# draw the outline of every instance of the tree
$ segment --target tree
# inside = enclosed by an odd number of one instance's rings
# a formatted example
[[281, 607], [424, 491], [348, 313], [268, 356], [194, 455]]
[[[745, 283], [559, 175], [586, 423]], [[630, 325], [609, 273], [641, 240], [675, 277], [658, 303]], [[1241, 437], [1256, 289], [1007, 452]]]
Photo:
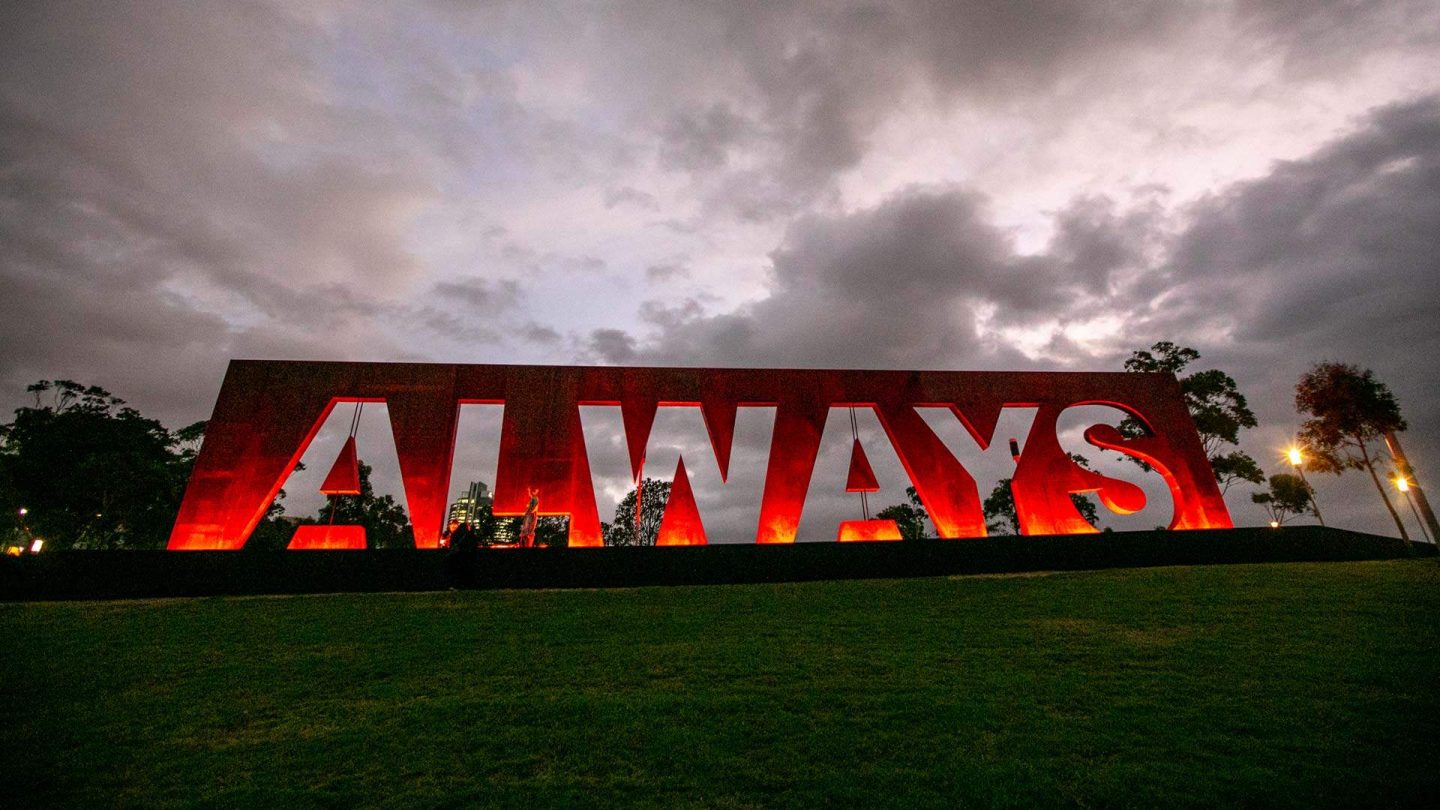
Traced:
[[906, 491], [908, 502], [890, 506], [876, 513], [876, 518], [894, 520], [899, 528], [902, 539], [906, 541], [921, 540], [926, 538], [926, 523], [928, 515], [914, 487], [907, 487]]
[[535, 542], [536, 546], [555, 548], [568, 546], [569, 524], [569, 518], [561, 516], [543, 516], [538, 518], [536, 527]]
[[[300, 519], [287, 517], [284, 504], [287, 493], [285, 489], [281, 488], [264, 515], [246, 541], [244, 549], [248, 551], [266, 551], [286, 549]], [[299, 472], [305, 470], [305, 464], [297, 462], [293, 472]]]
[[25, 531], [25, 525], [22, 521], [19, 511], [22, 500], [15, 490], [7, 464], [0, 463], [0, 504], [4, 504], [4, 511], [0, 515], [0, 552], [13, 545], [28, 547], [30, 541]]
[[471, 529], [482, 546], [488, 546], [492, 543], [499, 527], [506, 522], [513, 522], [511, 537], [518, 537], [519, 519], [508, 519], [496, 517], [493, 513], [493, 503], [488, 499], [484, 499], [475, 505], [470, 522]]
[[[1011, 485], [1013, 479], [1005, 478], [1000, 480], [982, 504], [982, 510], [987, 522], [986, 527], [988, 532], [1020, 535], [1020, 524]], [[1096, 503], [1086, 496], [1072, 493], [1070, 498], [1075, 507], [1091, 525], [1098, 525], [1099, 519]], [[1071, 453], [1070, 458], [1083, 468], [1089, 469], [1089, 462], [1085, 457]]]
[[373, 468], [362, 460], [358, 464], [361, 494], [353, 496], [333, 496], [330, 504], [323, 508], [312, 523], [333, 523], [339, 525], [360, 525], [365, 527], [367, 546], [373, 549], [396, 548], [414, 548], [414, 538], [405, 508], [390, 495], [376, 496], [370, 477]]
[[203, 421], [171, 433], [156, 420], [148, 419], [103, 388], [83, 385], [69, 380], [42, 380], [26, 388], [35, 398], [35, 406], [17, 409], [12, 422], [0, 426], [0, 492], [6, 513], [16, 515], [22, 506], [28, 510], [24, 523], [32, 534], [46, 541], [47, 549], [164, 548], [204, 429]]
[[[1123, 363], [1127, 372], [1169, 372], [1177, 377], [1186, 405], [1201, 438], [1204, 450], [1223, 495], [1234, 482], [1243, 481], [1259, 484], [1264, 480], [1263, 472], [1251, 456], [1237, 449], [1227, 451], [1227, 446], [1238, 446], [1239, 430], [1256, 427], [1257, 421], [1234, 379], [1218, 369], [1198, 371], [1186, 376], [1180, 375], [1190, 364], [1200, 358], [1199, 352], [1192, 348], [1179, 346], [1169, 341], [1160, 341], [1147, 350], [1137, 350]], [[1121, 434], [1133, 437], [1146, 435], [1146, 427], [1137, 419], [1129, 416], [1120, 425]], [[1150, 469], [1143, 461], [1129, 457], [1144, 468]]]
[[[982, 504], [982, 510], [987, 521], [986, 526], [988, 532], [1015, 535], [1020, 535], [1020, 525], [1011, 485], [1013, 479], [1007, 478], [1000, 480]], [[1095, 502], [1083, 495], [1071, 493], [1070, 497], [1073, 504], [1083, 517], [1092, 525], [1098, 525], [1099, 519], [1098, 510]]]
[[1406, 426], [1396, 399], [1384, 384], [1375, 379], [1370, 370], [1335, 362], [1325, 362], [1317, 365], [1301, 377], [1296, 387], [1295, 403], [1298, 414], [1309, 417], [1300, 428], [1299, 441], [1306, 454], [1306, 465], [1313, 469], [1338, 475], [1347, 469], [1364, 469], [1368, 471], [1403, 539], [1408, 543], [1409, 536], [1378, 475], [1369, 445], [1387, 432], [1404, 430]]
[[1291, 518], [1312, 510], [1311, 494], [1308, 486], [1299, 476], [1287, 474], [1276, 474], [1268, 479], [1269, 491], [1251, 494], [1252, 501], [1263, 506], [1274, 524], [1283, 525]]
[[603, 540], [606, 546], [652, 546], [656, 544], [660, 525], [672, 486], [669, 482], [646, 478], [642, 482], [641, 510], [638, 534], [636, 528], [636, 490], [632, 489], [620, 502], [616, 509], [613, 522], [608, 524], [602, 524]]

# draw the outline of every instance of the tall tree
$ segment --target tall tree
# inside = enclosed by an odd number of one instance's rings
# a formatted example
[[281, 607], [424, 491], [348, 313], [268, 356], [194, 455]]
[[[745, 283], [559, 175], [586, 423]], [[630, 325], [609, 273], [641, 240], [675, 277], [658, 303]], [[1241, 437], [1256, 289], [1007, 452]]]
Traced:
[[646, 478], [642, 480], [638, 532], [636, 521], [636, 508], [637, 494], [635, 489], [630, 490], [617, 506], [613, 522], [603, 525], [603, 540], [606, 546], [652, 546], [656, 544], [660, 525], [670, 493], [671, 482]]
[[353, 496], [334, 496], [330, 503], [321, 509], [314, 521], [318, 523], [331, 523], [333, 510], [333, 523], [340, 525], [360, 525], [365, 527], [367, 546], [373, 549], [396, 548], [414, 548], [414, 538], [405, 508], [390, 495], [377, 496], [370, 479], [372, 467], [361, 460], [358, 465], [361, 494]]
[[1382, 438], [1386, 431], [1400, 431], [1406, 428], [1397, 400], [1384, 384], [1376, 379], [1370, 370], [1336, 362], [1324, 362], [1317, 365], [1301, 377], [1296, 387], [1295, 401], [1297, 413], [1308, 417], [1301, 426], [1299, 440], [1306, 453], [1305, 465], [1319, 471], [1340, 474], [1347, 469], [1363, 469], [1368, 471], [1403, 539], [1408, 543], [1410, 538], [1380, 479], [1369, 444]]
[[1313, 512], [1311, 496], [1308, 485], [1297, 475], [1277, 474], [1268, 479], [1268, 490], [1260, 493], [1252, 493], [1251, 500], [1265, 509], [1272, 522], [1278, 525], [1284, 525], [1289, 519], [1308, 512]]
[[[1169, 372], [1177, 377], [1188, 410], [1195, 424], [1216, 479], [1223, 493], [1238, 480], [1258, 484], [1264, 481], [1263, 472], [1253, 458], [1238, 449], [1239, 431], [1257, 426], [1257, 421], [1233, 378], [1218, 369], [1210, 369], [1182, 375], [1185, 369], [1200, 358], [1199, 352], [1192, 348], [1179, 346], [1169, 341], [1160, 341], [1148, 350], [1137, 350], [1123, 363], [1127, 372]], [[1144, 435], [1145, 427], [1133, 417], [1124, 420], [1120, 426], [1121, 433], [1132, 437]], [[1149, 467], [1136, 459], [1142, 467]]]
[[927, 536], [926, 527], [928, 516], [914, 486], [906, 488], [907, 502], [890, 506], [876, 513], [876, 518], [894, 520], [899, 528], [902, 539], [906, 541], [921, 540]]
[[67, 380], [41, 381], [26, 389], [35, 396], [35, 406], [16, 409], [13, 421], [0, 426], [0, 461], [4, 509], [11, 514], [27, 508], [26, 527], [50, 548], [164, 548], [205, 425], [201, 422], [172, 433], [157, 421], [147, 418], [104, 389]]

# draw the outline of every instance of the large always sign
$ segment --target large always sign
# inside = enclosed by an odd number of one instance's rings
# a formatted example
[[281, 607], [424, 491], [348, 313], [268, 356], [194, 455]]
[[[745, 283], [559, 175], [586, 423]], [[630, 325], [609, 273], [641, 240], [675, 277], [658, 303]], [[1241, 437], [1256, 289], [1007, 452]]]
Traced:
[[[1173, 529], [1229, 528], [1232, 524], [1175, 379], [1169, 374], [1109, 373], [772, 370], [237, 361], [231, 362], [169, 542], [170, 549], [240, 549], [316, 433], [338, 402], [386, 402], [417, 547], [437, 547], [445, 511], [460, 405], [504, 404], [493, 508], [496, 515], [522, 515], [535, 494], [541, 515], [569, 515], [571, 546], [599, 546], [603, 538], [579, 413], [580, 405], [619, 405], [633, 472], [639, 478], [647, 441], [659, 406], [699, 406], [723, 477], [728, 471], [738, 406], [775, 407], [773, 435], [755, 539], [759, 543], [794, 542], [827, 416], [832, 407], [873, 407], [941, 538], [965, 538], [987, 534], [976, 482], [925, 422], [916, 407], [947, 407], [983, 448], [990, 443], [1003, 407], [1038, 407], [1036, 420], [1017, 464], [1012, 486], [1021, 530], [1027, 535], [1095, 532], [1073, 506], [1070, 493], [1094, 492], [1108, 508], [1128, 514], [1144, 507], [1145, 495], [1137, 486], [1078, 467], [1062, 449], [1056, 434], [1057, 417], [1069, 406], [1099, 404], [1120, 408], [1147, 426], [1149, 435], [1130, 439], [1109, 425], [1094, 425], [1084, 436], [1091, 444], [1142, 459], [1163, 476], [1174, 499]], [[850, 526], [852, 537], [875, 539], [899, 538], [890, 520]], [[675, 530], [688, 543], [704, 543], [703, 529], [689, 524]]]

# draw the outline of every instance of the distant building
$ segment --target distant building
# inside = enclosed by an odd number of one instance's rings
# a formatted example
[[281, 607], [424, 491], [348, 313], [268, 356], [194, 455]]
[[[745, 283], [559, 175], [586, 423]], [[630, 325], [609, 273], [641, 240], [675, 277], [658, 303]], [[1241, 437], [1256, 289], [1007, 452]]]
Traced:
[[470, 483], [468, 490], [456, 494], [455, 499], [450, 506], [446, 521], [457, 521], [461, 523], [474, 523], [481, 509], [490, 505], [492, 501], [488, 485], [483, 482], [476, 481]]
[[[489, 509], [493, 502], [493, 497], [487, 484], [478, 481], [471, 482], [467, 490], [456, 493], [454, 501], [450, 505], [447, 516], [447, 522], [454, 521], [476, 525], [480, 523], [478, 517], [480, 513]], [[519, 521], [515, 518], [499, 518], [493, 522], [493, 534], [488, 538], [482, 538], [491, 544], [500, 545], [513, 545], [518, 543], [517, 526]]]
[[491, 543], [497, 545], [513, 545], [519, 542], [517, 531], [519, 520], [516, 518], [498, 518], [495, 523], [493, 534], [490, 539]]

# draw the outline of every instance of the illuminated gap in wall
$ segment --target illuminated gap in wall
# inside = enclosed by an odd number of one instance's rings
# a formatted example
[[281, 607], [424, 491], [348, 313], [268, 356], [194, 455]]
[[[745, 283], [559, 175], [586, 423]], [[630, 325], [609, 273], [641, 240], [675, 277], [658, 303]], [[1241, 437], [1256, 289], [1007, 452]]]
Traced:
[[851, 468], [854, 444], [849, 406], [838, 406], [830, 408], [822, 433], [816, 462], [797, 531], [797, 539], [803, 541], [901, 540], [899, 526], [892, 520], [875, 518], [876, 513], [891, 505], [908, 503], [906, 488], [912, 484], [872, 406], [860, 405], [854, 409], [860, 444], [879, 485], [879, 490], [864, 495], [871, 508], [869, 521], [863, 513], [861, 494], [846, 491]]
[[1141, 510], [1129, 514], [1111, 510], [1092, 493], [1083, 496], [1097, 504], [1101, 528], [1110, 528], [1116, 531], [1136, 531], [1168, 527], [1174, 516], [1174, 499], [1163, 476], [1153, 469], [1146, 471], [1124, 454], [1097, 447], [1084, 439], [1084, 432], [1093, 426], [1105, 424], [1118, 427], [1127, 415], [1123, 410], [1107, 405], [1084, 405], [1067, 408], [1057, 418], [1057, 435], [1063, 451], [1080, 455], [1089, 461], [1091, 469], [1107, 477], [1137, 485], [1145, 494], [1145, 505]]
[[[978, 497], [982, 503], [994, 493], [1001, 482], [1013, 478], [1016, 469], [1015, 450], [1022, 453], [1035, 421], [1039, 408], [1027, 406], [1003, 407], [992, 435], [977, 439], [949, 407], [916, 407], [916, 411], [959, 463], [969, 471], [976, 483]], [[1013, 528], [1005, 528], [993, 533], [1009, 534]], [[1013, 451], [1010, 443], [1012, 439], [1016, 442]]]
[[[695, 502], [706, 543], [754, 542], [775, 411], [773, 407], [739, 407], [737, 413], [727, 478], [722, 479], [717, 458], [700, 407], [691, 405], [663, 405], [658, 409], [646, 441], [641, 462], [641, 477], [673, 486], [682, 461]], [[617, 406], [591, 405], [581, 406], [581, 419], [601, 521], [614, 525], [621, 502], [636, 487], [621, 409]]]
[[[320, 492], [322, 484], [330, 473], [349, 436], [356, 409], [356, 402], [341, 401], [336, 403], [309, 444], [303, 450], [299, 464], [282, 485], [283, 500], [277, 496], [285, 518], [309, 520], [307, 524], [298, 525], [284, 547], [291, 549], [364, 549], [378, 543], [385, 546], [414, 547], [413, 536], [408, 533], [395, 537], [369, 537], [362, 526], [343, 522], [343, 509], [336, 508], [337, 523], [331, 524], [332, 506], [341, 506]], [[365, 402], [361, 408], [356, 436], [357, 460], [372, 468], [368, 478], [376, 498], [389, 496], [409, 513], [399, 473], [399, 464], [387, 406], [382, 402]], [[254, 541], [264, 531], [263, 527], [249, 538]], [[354, 496], [333, 496], [341, 499]]]
[[[459, 406], [455, 444], [446, 503], [446, 521], [453, 515], [463, 521], [477, 522], [477, 509], [490, 507], [488, 499], [493, 499], [498, 463], [500, 435], [504, 408], [502, 404], [477, 404], [463, 403]], [[503, 518], [495, 521], [484, 540], [498, 546], [512, 546], [518, 541], [513, 518]], [[471, 503], [472, 491], [479, 503]]]

